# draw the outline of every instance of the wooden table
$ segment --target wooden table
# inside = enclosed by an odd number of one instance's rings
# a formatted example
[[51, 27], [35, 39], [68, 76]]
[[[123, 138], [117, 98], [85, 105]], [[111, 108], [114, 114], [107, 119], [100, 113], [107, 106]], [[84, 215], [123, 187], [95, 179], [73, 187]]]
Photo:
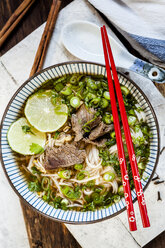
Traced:
[[[64, 225], [53, 221], [48, 219], [33, 211], [32, 209], [21, 202], [23, 212], [30, 244], [30, 248], [70, 248], [80, 248], [80, 246]], [[30, 10], [24, 17], [20, 23], [13, 32], [7, 40], [0, 51], [0, 55], [2, 55], [15, 45], [34, 30], [44, 22], [46, 21], [49, 11], [51, 3], [51, 0], [36, 0], [33, 6]], [[23, 0], [1, 0], [0, 3], [1, 16], [0, 21], [0, 30], [17, 7]], [[165, 243], [165, 232], [164, 232], [144, 247], [147, 248], [163, 248]], [[156, 85], [162, 94], [165, 95], [165, 84]], [[63, 0], [61, 8], [63, 8], [73, 0]]]

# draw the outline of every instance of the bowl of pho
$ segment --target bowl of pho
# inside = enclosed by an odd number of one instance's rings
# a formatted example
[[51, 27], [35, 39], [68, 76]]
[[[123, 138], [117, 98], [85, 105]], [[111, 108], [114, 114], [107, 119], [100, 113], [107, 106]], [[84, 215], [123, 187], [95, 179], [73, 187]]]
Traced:
[[[115, 216], [125, 209], [125, 203], [120, 169], [117, 152], [117, 148], [105, 67], [104, 65], [87, 62], [69, 62], [51, 66], [41, 71], [30, 78], [19, 88], [10, 101], [3, 116], [1, 126], [1, 158], [4, 171], [12, 187], [20, 198], [37, 211], [46, 216], [58, 221], [77, 224], [82, 223], [91, 223]], [[124, 75], [118, 72], [122, 92], [133, 142], [143, 189], [147, 187], [153, 174], [158, 160], [159, 146], [159, 129], [155, 113], [148, 99], [138, 86]], [[121, 123], [121, 129], [126, 158], [129, 178], [134, 202], [136, 197], [123, 128]]]

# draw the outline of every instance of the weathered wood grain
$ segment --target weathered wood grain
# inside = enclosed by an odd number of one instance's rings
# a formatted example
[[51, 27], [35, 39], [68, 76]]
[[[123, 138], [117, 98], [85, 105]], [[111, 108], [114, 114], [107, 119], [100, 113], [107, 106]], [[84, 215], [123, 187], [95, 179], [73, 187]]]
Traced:
[[155, 83], [155, 85], [164, 97], [165, 97], [165, 83], [161, 84]]
[[[68, 247], [69, 248], [80, 248], [80, 246], [64, 225], [51, 220], [46, 218], [34, 211], [29, 207], [27, 207], [22, 201], [21, 203], [22, 209], [29, 239], [30, 247], [33, 248], [50, 248], [54, 247], [59, 248], [64, 248]], [[50, 8], [51, 4], [51, 0], [36, 0], [36, 1], [31, 9], [23, 18], [19, 24], [14, 30], [3, 45], [3, 46], [0, 52], [0, 55], [2, 55], [24, 38], [44, 22], [47, 18]], [[2, 0], [0, 3], [1, 16], [0, 21], [0, 30], [2, 28], [8, 19], [14, 11], [19, 5], [23, 1], [19, 0]], [[62, 2], [61, 8], [71, 2], [71, 0], [66, 0]]]
[[[33, 248], [80, 248], [80, 246], [63, 224], [58, 223], [46, 218], [34, 211], [23, 203], [21, 202], [24, 217], [29, 238], [30, 247]], [[6, 41], [0, 51], [0, 56], [6, 52], [29, 34], [44, 22], [47, 18], [50, 8], [52, 0], [36, 0], [36, 1], [31, 9], [24, 17], [19, 24], [11, 34]], [[2, 28], [8, 19], [14, 11], [19, 5], [23, 1], [19, 0], [0, 0], [0, 10], [1, 14], [0, 21], [0, 29]], [[165, 231], [155, 239], [145, 246], [145, 248], [164, 248], [165, 240]], [[155, 85], [165, 97], [165, 84], [155, 84]], [[62, 0], [61, 8], [62, 8], [73, 0]]]
[[[32, 7], [31, 7], [30, 11], [28, 11], [20, 22], [7, 39], [0, 50], [0, 55], [2, 55], [33, 31], [44, 22], [47, 20], [48, 15], [50, 8], [52, 0], [36, 0]], [[18, 6], [21, 4], [22, 0], [1, 0], [0, 3], [0, 15], [1, 13], [0, 20], [0, 29], [1, 29]], [[62, 0], [61, 9], [71, 2], [73, 1], [71, 0]]]
[[33, 210], [22, 202], [21, 203], [21, 204], [28, 234], [29, 238], [30, 247], [33, 248], [54, 248], [52, 247], [59, 248], [80, 248], [80, 246], [74, 238], [67, 229], [64, 224], [53, 221], [44, 217], [40, 214]]

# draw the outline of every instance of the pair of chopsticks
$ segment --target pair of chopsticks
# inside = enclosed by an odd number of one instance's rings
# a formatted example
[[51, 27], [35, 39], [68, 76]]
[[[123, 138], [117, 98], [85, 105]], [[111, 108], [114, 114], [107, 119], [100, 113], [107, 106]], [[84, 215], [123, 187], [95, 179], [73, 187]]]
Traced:
[[59, 0], [53, 0], [51, 7], [46, 24], [38, 48], [30, 74], [30, 76], [32, 76], [37, 72], [42, 69], [43, 64], [46, 53], [48, 46], [50, 40], [52, 35], [58, 14], [61, 5], [61, 1]]
[[1, 47], [7, 38], [14, 29], [18, 24], [23, 17], [29, 9], [31, 6], [35, 1], [36, 0], [24, 0], [11, 16], [8, 21], [7, 21], [5, 25], [0, 32], [0, 49]]
[[[149, 227], [150, 225], [149, 219], [146, 206], [142, 187], [140, 178], [136, 159], [133, 145], [126, 112], [122, 94], [118, 77], [113, 57], [112, 52], [107, 33], [105, 26], [101, 27], [101, 32], [104, 54], [106, 67], [108, 83], [111, 102], [112, 113], [113, 117], [118, 153], [119, 160], [122, 178], [125, 199], [127, 210], [128, 219], [130, 230], [133, 231], [137, 230], [135, 215], [134, 210], [131, 193], [127, 168], [123, 145], [121, 132], [119, 119], [118, 114], [115, 92], [116, 91], [117, 98], [119, 106], [121, 118], [123, 126], [129, 158], [131, 166], [133, 177], [135, 188], [139, 206], [141, 216], [143, 225], [143, 227]], [[114, 92], [114, 85], [116, 87]], [[113, 73], [113, 81], [112, 79], [112, 75]], [[113, 71], [111, 75], [111, 70]], [[113, 82], [114, 79], [114, 84]]]

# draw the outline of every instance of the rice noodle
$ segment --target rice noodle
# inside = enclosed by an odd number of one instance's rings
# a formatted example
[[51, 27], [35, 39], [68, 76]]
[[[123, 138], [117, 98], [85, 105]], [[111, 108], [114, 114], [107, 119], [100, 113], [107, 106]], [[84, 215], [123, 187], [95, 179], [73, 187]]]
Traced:
[[116, 173], [113, 167], [111, 166], [106, 166], [108, 167], [104, 167], [106, 168], [102, 170], [100, 174], [102, 175], [103, 174], [107, 172], [111, 172], [115, 174], [116, 174]]
[[111, 181], [113, 182], [108, 182], [111, 184], [112, 188], [113, 188], [112, 193], [115, 193], [115, 195], [118, 191], [118, 184], [116, 180]]
[[96, 146], [94, 145], [88, 145], [86, 149], [87, 157], [86, 155], [86, 160], [85, 160], [87, 165], [91, 168], [94, 168], [95, 169], [101, 166], [102, 160], [99, 156], [99, 152]]
[[86, 190], [83, 191], [85, 195], [89, 195], [93, 193], [93, 190], [84, 189]]
[[[146, 115], [144, 111], [142, 109], [139, 113], [137, 110], [134, 110], [135, 113], [139, 121], [141, 121], [141, 120], [145, 122], [146, 120]], [[137, 108], [141, 106], [139, 104], [135, 104], [135, 105]]]
[[63, 195], [62, 190], [61, 192], [60, 186], [57, 180], [53, 177], [51, 179], [53, 180], [57, 188], [62, 195]]
[[32, 169], [31, 169], [33, 166], [34, 156], [31, 156], [31, 157], [28, 164], [27, 168], [32, 174]]
[[73, 179], [70, 179], [70, 181], [76, 182], [82, 184], [80, 183], [85, 183], [92, 180], [96, 179], [100, 177], [99, 175], [91, 177], [81, 180]]
[[70, 182], [66, 182], [62, 183], [64, 182], [59, 182], [60, 187], [61, 185], [68, 186], [72, 186], [72, 183]]
[[[87, 177], [79, 181], [77, 178], [77, 174], [76, 174], [69, 179], [60, 178], [57, 171], [52, 173], [47, 172], [44, 166], [44, 162], [45, 154], [37, 155], [31, 157], [29, 161], [28, 165], [26, 169], [31, 173], [33, 173], [31, 167], [36, 166], [39, 171], [41, 171], [41, 176], [44, 177], [44, 176], [50, 178], [50, 183], [52, 187], [55, 187], [56, 191], [56, 197], [58, 196], [62, 198], [62, 199], [66, 199], [66, 196], [62, 193], [61, 186], [68, 186], [72, 188], [74, 188], [75, 183], [79, 185], [82, 185], [92, 180], [95, 180], [95, 185], [103, 185], [106, 189], [107, 191], [111, 189], [113, 193], [117, 193], [118, 189], [118, 184], [116, 179], [112, 182], [108, 182], [103, 179], [103, 174], [107, 172], [111, 172], [115, 174], [116, 174], [114, 168], [111, 166], [103, 167], [101, 164], [103, 159], [99, 157], [99, 151], [96, 146], [92, 144], [91, 146], [91, 144], [86, 147], [86, 158], [84, 164], [84, 170], [88, 172], [90, 174], [85, 176]], [[56, 139], [52, 138], [52, 134], [48, 134], [47, 137], [47, 142], [46, 146], [53, 147], [59, 146], [65, 143], [67, 139], [71, 139], [71, 135], [69, 136], [65, 133], [63, 131], [62, 135], [59, 135], [58, 139]], [[79, 199], [75, 200], [68, 199], [69, 203], [68, 207], [83, 207], [83, 204], [85, 200], [84, 197], [86, 195], [91, 195], [93, 192], [93, 190], [86, 188], [82, 193]], [[116, 146], [113, 146], [111, 150], [116, 151]]]
[[117, 153], [117, 144], [116, 144], [112, 146], [111, 146], [109, 150], [110, 153]]
[[83, 207], [83, 205], [77, 204], [73, 204], [75, 203], [68, 205], [66, 206], [69, 207]]
[[71, 135], [64, 132], [61, 132], [56, 139], [53, 138], [51, 134], [47, 134], [47, 137], [48, 139], [46, 143], [46, 147], [52, 147], [57, 146], [57, 147], [61, 146], [66, 142], [67, 142], [71, 141], [73, 137]]
[[53, 177], [57, 179], [58, 178], [60, 178], [57, 173], [53, 174], [46, 174], [42, 173], [41, 176], [49, 177]]

